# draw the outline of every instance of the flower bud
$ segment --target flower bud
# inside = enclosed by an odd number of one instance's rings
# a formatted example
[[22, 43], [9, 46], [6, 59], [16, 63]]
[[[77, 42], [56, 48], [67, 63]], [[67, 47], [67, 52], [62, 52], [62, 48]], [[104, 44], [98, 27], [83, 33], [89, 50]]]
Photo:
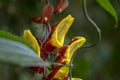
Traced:
[[68, 0], [58, 0], [57, 6], [55, 7], [55, 11], [59, 13], [64, 11], [68, 6], [69, 4]]

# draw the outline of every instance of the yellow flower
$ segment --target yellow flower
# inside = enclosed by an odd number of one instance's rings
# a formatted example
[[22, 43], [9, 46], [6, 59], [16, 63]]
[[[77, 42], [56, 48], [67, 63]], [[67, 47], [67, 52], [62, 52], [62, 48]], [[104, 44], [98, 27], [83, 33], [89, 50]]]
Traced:
[[56, 62], [60, 63], [69, 64], [72, 57], [75, 51], [80, 47], [86, 42], [86, 39], [83, 37], [78, 36], [78, 37], [73, 38], [70, 43], [66, 46], [61, 47], [59, 50], [59, 54], [60, 54], [56, 60]]
[[[63, 46], [64, 42], [64, 39], [67, 32], [72, 24], [74, 20], [74, 18], [70, 15], [67, 16], [67, 17], [62, 20], [52, 29], [52, 33], [49, 36], [47, 40], [44, 44], [42, 49], [41, 50], [45, 52], [44, 53], [48, 52], [52, 52], [53, 50], [57, 48], [59, 49], [59, 53], [55, 61], [57, 63], [63, 64], [65, 65], [69, 65], [72, 58], [76, 50], [82, 46], [86, 41], [86, 39], [84, 37], [78, 36], [72, 39], [68, 45]], [[57, 66], [53, 65], [53, 69], [52, 72], [46, 77], [50, 80], [66, 80], [66, 78], [69, 79], [68, 75], [69, 73], [69, 67], [67, 66]], [[42, 53], [42, 51], [40, 55], [40, 51], [40, 46], [38, 42], [35, 37], [34, 37], [30, 31], [31, 30], [25, 30], [24, 33], [24, 39], [30, 44], [31, 44], [36, 51], [39, 57]], [[35, 67], [31, 68], [35, 70], [34, 71], [42, 72], [45, 70], [43, 69], [45, 68], [41, 67], [37, 66], [39, 67]], [[82, 79], [76, 78], [72, 78], [72, 80], [80, 80]]]
[[[71, 59], [75, 51], [85, 43], [86, 39], [83, 37], [76, 37], [74, 38], [73, 38], [71, 42], [66, 46], [61, 47], [59, 50], [59, 55], [57, 59], [56, 58], [56, 63], [66, 64], [70, 64]], [[69, 72], [69, 67], [67, 66], [54, 66], [53, 69], [55, 70], [52, 71], [48, 77], [50, 80], [56, 79], [63, 80], [64, 80], [64, 78], [68, 76]], [[77, 78], [73, 78], [73, 80], [79, 80]]]
[[64, 42], [64, 40], [65, 36], [68, 31], [74, 20], [74, 18], [70, 15], [67, 16], [67, 17], [62, 20], [53, 28], [52, 33], [51, 33], [49, 38], [44, 46], [44, 50], [47, 52], [52, 52], [55, 48], [59, 48], [63, 46]]
[[32, 34], [30, 30], [25, 30], [24, 33], [24, 38], [28, 43], [32, 45], [32, 46], [36, 51], [39, 57], [40, 55], [40, 47], [36, 39]]

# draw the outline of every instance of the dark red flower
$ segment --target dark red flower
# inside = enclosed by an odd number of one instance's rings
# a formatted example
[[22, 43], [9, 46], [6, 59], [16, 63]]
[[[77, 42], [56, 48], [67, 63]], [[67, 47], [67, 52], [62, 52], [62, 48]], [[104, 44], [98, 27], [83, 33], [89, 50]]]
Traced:
[[33, 17], [32, 20], [36, 23], [45, 23], [50, 21], [51, 17], [52, 17], [54, 12], [54, 8], [52, 4], [46, 4], [43, 9], [42, 13], [40, 17]]
[[61, 12], [65, 10], [68, 6], [69, 4], [68, 0], [58, 0], [58, 2], [55, 8], [55, 11], [60, 13]]
[[43, 9], [41, 17], [41, 22], [49, 22], [49, 21], [51, 18], [54, 12], [54, 8], [53, 5], [49, 4], [45, 5], [45, 7]]

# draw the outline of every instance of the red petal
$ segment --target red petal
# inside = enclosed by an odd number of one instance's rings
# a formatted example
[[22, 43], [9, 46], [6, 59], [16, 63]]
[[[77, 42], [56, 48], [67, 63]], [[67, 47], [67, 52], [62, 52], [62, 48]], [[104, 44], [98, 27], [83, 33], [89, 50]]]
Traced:
[[43, 23], [44, 22], [48, 22], [51, 18], [54, 12], [54, 10], [53, 6], [54, 5], [49, 4], [45, 5], [45, 7], [43, 9], [41, 17]]
[[68, 45], [69, 45], [79, 39], [80, 38], [76, 37], [74, 38], [70, 41]]
[[60, 56], [64, 57], [65, 52], [67, 48], [67, 46], [64, 46], [60, 48], [59, 51]]
[[41, 22], [41, 18], [39, 17], [33, 17], [32, 20], [33, 21], [36, 23], [40, 23]]
[[63, 63], [65, 64], [67, 62], [62, 62], [63, 58], [64, 60], [64, 55], [67, 48], [67, 46], [64, 46], [60, 48], [59, 51], [59, 55], [56, 59], [55, 62], [60, 63], [64, 64]]
[[63, 0], [59, 0], [56, 7], [56, 11], [59, 12], [60, 12], [61, 7], [63, 2]]
[[52, 45], [52, 41], [49, 39], [45, 44], [43, 48], [44, 51], [47, 52], [51, 52], [56, 49], [56, 47]]

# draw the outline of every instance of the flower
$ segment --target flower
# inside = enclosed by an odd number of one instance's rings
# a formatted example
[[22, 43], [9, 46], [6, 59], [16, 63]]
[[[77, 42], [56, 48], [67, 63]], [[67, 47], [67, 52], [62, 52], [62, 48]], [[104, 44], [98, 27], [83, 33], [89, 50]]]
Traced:
[[48, 3], [48, 4], [45, 5], [43, 9], [42, 13], [40, 17], [33, 17], [32, 20], [36, 23], [46, 23], [50, 21], [51, 17], [52, 17], [54, 12], [54, 8], [53, 5]]
[[53, 5], [48, 3], [49, 4], [45, 5], [45, 7], [43, 9], [41, 17], [41, 22], [49, 22], [52, 16], [53, 16], [54, 10]]
[[44, 51], [48, 52], [52, 52], [54, 49], [59, 48], [63, 46], [65, 36], [67, 32], [72, 24], [74, 20], [74, 18], [70, 15], [69, 15], [66, 17], [57, 24], [52, 30], [52, 32], [49, 37], [43, 48], [44, 50]]
[[36, 51], [39, 57], [40, 55], [40, 47], [38, 42], [34, 36], [32, 34], [30, 30], [25, 30], [24, 33], [24, 38], [28, 43], [32, 45], [32, 46]]
[[57, 63], [60, 63], [69, 64], [72, 57], [75, 51], [85, 43], [86, 39], [84, 37], [78, 36], [76, 37], [75, 37], [70, 41], [68, 45], [64, 46], [59, 49], [59, 55], [56, 60]]
[[[68, 73], [69, 75], [69, 66], [67, 66], [65, 65], [70, 65], [70, 62], [76, 50], [82, 46], [86, 41], [86, 39], [85, 38], [81, 36], [77, 36], [72, 39], [67, 45], [63, 45], [64, 43], [65, 36], [67, 32], [72, 24], [74, 20], [74, 18], [70, 15], [69, 15], [66, 17], [57, 24], [52, 28], [52, 32], [45, 38], [47, 38], [45, 42], [43, 40], [42, 44], [41, 42], [42, 46], [40, 50], [40, 45], [37, 40], [32, 34], [30, 31], [31, 30], [25, 30], [24, 33], [24, 39], [30, 44], [31, 44], [36, 51], [37, 55], [44, 60], [48, 60], [51, 59], [47, 57], [50, 57], [45, 53], [50, 53], [54, 51], [52, 50], [58, 49], [58, 55], [56, 57], [55, 63], [60, 64], [62, 64], [62, 65], [57, 65], [54, 64], [52, 67], [52, 71], [45, 76], [47, 76], [46, 78], [50, 80], [70, 80]], [[45, 74], [46, 70], [47, 72], [46, 68], [50, 69], [47, 67], [42, 66], [32, 67], [31, 65], [30, 69], [33, 71]], [[81, 80], [78, 78], [72, 78], [72, 80]], [[42, 56], [43, 54], [43, 58]], [[63, 65], [65, 66], [63, 66], [61, 66]]]
[[[24, 33], [24, 38], [28, 43], [32, 45], [32, 46], [35, 50], [36, 51], [38, 56], [42, 58], [41, 56], [40, 47], [38, 42], [34, 36], [32, 34], [30, 30], [25, 30]], [[32, 67], [31, 65], [30, 69], [35, 72], [39, 72], [40, 73], [44, 71], [44, 67], [39, 66], [41, 67], [37, 66], [39, 67]]]
[[[55, 62], [57, 63], [66, 64], [64, 65], [69, 64], [70, 64], [70, 62], [75, 51], [85, 43], [86, 39], [83, 37], [78, 36], [78, 37], [73, 38], [68, 45], [64, 46], [59, 49], [59, 54]], [[48, 76], [49, 80], [52, 80], [56, 79], [60, 80], [64, 80], [64, 78], [68, 77], [69, 71], [69, 67], [67, 66], [55, 66], [54, 64], [53, 69], [53, 70]], [[74, 78], [72, 79], [74, 80]]]

